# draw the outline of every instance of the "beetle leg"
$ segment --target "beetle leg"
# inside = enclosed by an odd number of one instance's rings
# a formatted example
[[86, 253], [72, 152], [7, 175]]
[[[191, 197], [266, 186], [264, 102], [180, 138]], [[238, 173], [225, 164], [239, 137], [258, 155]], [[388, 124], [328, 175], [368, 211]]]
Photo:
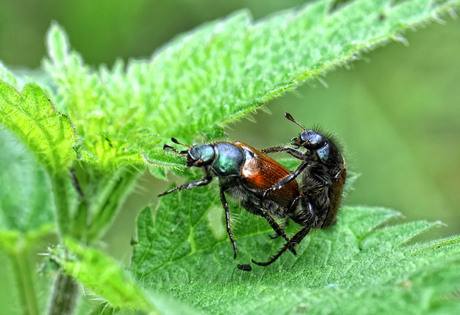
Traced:
[[181, 191], [183, 189], [189, 189], [197, 187], [202, 186], [208, 185], [212, 180], [212, 176], [211, 175], [207, 175], [206, 177], [200, 180], [192, 182], [190, 182], [180, 186], [178, 186], [167, 191], [157, 196], [160, 197], [166, 195], [177, 190]]
[[318, 205], [314, 207], [310, 201], [308, 196], [303, 192], [301, 194], [301, 206], [302, 212], [297, 213], [296, 217], [291, 217], [291, 219], [304, 226], [308, 226], [312, 228], [321, 228], [325, 221], [327, 216], [330, 202], [328, 197], [327, 203], [323, 207], [319, 207]]
[[269, 192], [273, 191], [274, 190], [279, 189], [283, 187], [293, 180], [299, 175], [301, 174], [304, 169], [308, 166], [309, 166], [309, 162], [308, 161], [304, 161], [291, 173], [276, 184], [273, 186], [264, 191], [262, 198], [262, 200], [265, 199]]
[[[289, 218], [285, 218], [281, 225], [280, 226], [280, 227], [283, 231], [287, 226], [289, 222]], [[272, 239], [275, 239], [279, 237], [281, 235], [275, 234], [274, 234], [270, 235], [271, 240]]]
[[320, 175], [316, 173], [312, 174], [312, 175], [321, 182], [323, 186], [330, 186], [331, 184], [331, 182], [327, 180], [327, 179]]
[[266, 153], [271, 153], [284, 152], [286, 151], [293, 156], [298, 159], [304, 159], [304, 153], [301, 151], [300, 150], [289, 147], [288, 147], [279, 146], [275, 147], [268, 148], [261, 150], [261, 152]]
[[267, 153], [271, 153], [282, 152], [288, 150], [288, 147], [280, 146], [275, 146], [277, 147], [272, 147], [260, 150], [262, 151], [260, 152]]
[[231, 230], [230, 219], [230, 215], [229, 208], [224, 192], [224, 190], [221, 186], [220, 193], [220, 199], [225, 211], [226, 221], [227, 232], [228, 234], [233, 247], [234, 255], [234, 259], [236, 259], [237, 255], [237, 246], [233, 236], [233, 234]]
[[[267, 266], [271, 264], [277, 260], [288, 248], [288, 243], [286, 243], [278, 252], [278, 253], [273, 256], [266, 262], [257, 262], [252, 259], [251, 260], [253, 263], [262, 266]], [[290, 243], [293, 244], [299, 244], [303, 239], [309, 232], [312, 229], [309, 227], [304, 227], [297, 233], [291, 238]]]
[[340, 178], [338, 177], [342, 174], [341, 173], [345, 171], [345, 168], [340, 169], [334, 176], [334, 180], [335, 178], [336, 180]]
[[289, 250], [295, 255], [296, 255], [296, 252], [285, 232], [281, 226], [264, 210], [261, 210], [261, 214], [267, 221], [278, 236], [282, 236], [286, 241], [288, 245]]

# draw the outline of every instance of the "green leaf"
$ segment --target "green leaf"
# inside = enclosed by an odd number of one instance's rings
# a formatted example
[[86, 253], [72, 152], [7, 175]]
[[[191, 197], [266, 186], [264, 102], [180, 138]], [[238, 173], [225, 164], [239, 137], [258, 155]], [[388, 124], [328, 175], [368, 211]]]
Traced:
[[143, 289], [130, 275], [130, 274], [111, 258], [98, 250], [84, 246], [71, 239], [65, 240], [66, 250], [56, 249], [52, 250], [52, 259], [56, 262], [70, 275], [76, 279], [95, 294], [104, 300], [113, 308], [124, 308], [142, 310], [155, 313], [166, 314], [178, 314], [183, 311], [189, 314], [195, 313], [193, 309], [169, 297]]
[[[281, 239], [272, 240], [267, 236], [273, 232], [264, 219], [232, 207], [232, 229], [238, 245], [238, 258], [233, 261], [233, 252], [226, 232], [211, 219], [218, 208], [218, 224], [223, 225], [222, 207], [213, 188], [203, 187], [163, 197], [153, 216], [149, 208], [140, 213], [137, 224], [138, 236], [130, 268], [146, 288], [153, 287], [161, 292], [171, 292], [175, 297], [208, 313], [228, 313], [249, 314], [255, 311], [262, 313], [284, 313], [307, 312], [317, 314], [341, 313], [354, 314], [363, 310], [367, 313], [392, 312], [401, 313], [409, 309], [414, 313], [460, 309], [460, 302], [455, 297], [460, 281], [460, 237], [426, 243], [407, 243], [416, 236], [440, 224], [422, 221], [388, 226], [389, 221], [401, 216], [398, 212], [384, 208], [344, 207], [339, 212], [337, 224], [329, 229], [311, 232], [300, 245], [296, 257], [287, 252], [275, 263], [267, 267], [254, 266], [252, 272], [245, 272], [236, 268], [237, 263], [249, 263], [251, 258], [262, 262], [284, 245]], [[291, 226], [288, 234], [293, 235], [299, 227]]]
[[37, 284], [36, 265], [34, 260], [38, 246], [43, 244], [43, 238], [51, 235], [54, 231], [55, 226], [53, 213], [54, 207], [50, 190], [51, 186], [45, 170], [36, 160], [34, 156], [7, 130], [0, 130], [0, 164], [3, 168], [0, 172], [0, 252], [5, 253], [11, 263], [12, 276], [15, 281], [15, 292], [20, 300], [16, 302], [24, 314], [38, 314], [40, 310], [39, 296], [37, 292]]
[[[144, 147], [150, 147], [156, 143], [163, 142], [158, 136], [148, 131], [148, 126], [142, 127], [133, 120], [135, 114], [139, 109], [139, 105], [131, 106], [129, 98], [133, 97], [120, 92], [129, 84], [120, 77], [123, 66], [115, 65], [113, 72], [109, 75], [107, 70], [102, 68], [99, 73], [95, 73], [90, 67], [85, 65], [80, 55], [69, 50], [69, 44], [67, 36], [57, 24], [53, 24], [48, 33], [47, 41], [50, 60], [45, 61], [44, 66], [56, 85], [52, 90], [58, 90], [54, 96], [58, 101], [58, 105], [61, 110], [69, 114], [80, 135], [84, 138], [81, 148], [81, 159], [91, 164], [100, 170], [113, 171], [121, 165], [128, 164], [146, 165], [145, 159], [137, 149], [140, 144]], [[150, 159], [156, 161], [154, 154]], [[162, 162], [167, 164], [169, 159]], [[136, 91], [130, 90], [132, 94]]]
[[57, 111], [39, 86], [32, 84], [26, 85], [20, 96], [12, 87], [0, 80], [0, 124], [7, 128], [18, 137], [35, 156], [40, 163], [44, 165], [51, 179], [59, 231], [62, 235], [67, 233], [69, 224], [70, 210], [68, 191], [68, 168], [77, 156], [74, 148], [77, 144], [78, 138], [69, 118]]
[[[177, 157], [162, 152], [162, 147], [172, 136], [190, 144], [194, 138], [204, 137], [214, 139], [222, 137], [222, 126], [255, 110], [263, 104], [306, 81], [319, 77], [337, 66], [341, 66], [358, 58], [363, 53], [392, 39], [401, 39], [400, 33], [426, 22], [460, 4], [460, 0], [446, 1], [412, 0], [394, 3], [390, 0], [369, 1], [365, 0], [352, 1], [338, 10], [332, 10], [333, 0], [322, 0], [306, 5], [302, 8], [282, 11], [259, 21], [253, 21], [248, 11], [240, 11], [224, 19], [208, 23], [190, 32], [178, 36], [147, 60], [131, 60], [126, 64], [119, 60], [111, 70], [104, 67], [93, 69], [86, 65], [79, 54], [71, 50], [67, 37], [60, 27], [54, 23], [48, 34], [49, 59], [45, 63], [46, 70], [55, 82], [56, 98], [62, 110], [68, 113], [83, 137], [84, 159], [100, 161], [106, 166], [125, 164], [146, 164], [141, 152], [158, 167], [179, 168], [183, 165]], [[100, 139], [100, 133], [111, 136], [117, 145], [112, 147]], [[163, 177], [164, 171], [156, 174]]]
[[14, 256], [20, 251], [26, 252], [28, 248], [33, 248], [41, 238], [53, 232], [54, 226], [54, 207], [52, 199], [50, 182], [45, 171], [32, 154], [26, 150], [22, 144], [7, 130], [0, 130], [0, 165], [4, 166], [0, 174], [0, 182], [4, 184], [0, 190], [0, 249]]
[[68, 117], [58, 112], [51, 104], [47, 97], [37, 85], [30, 84], [25, 87], [21, 96], [10, 86], [2, 81], [0, 81], [0, 123], [5, 127], [9, 129], [20, 138], [46, 168], [53, 173], [64, 172], [76, 156], [74, 148], [78, 139]]
[[0, 173], [0, 182], [4, 183], [0, 192], [0, 230], [15, 230], [23, 233], [34, 230], [40, 229], [44, 226], [52, 225], [54, 217], [53, 212], [54, 206], [52, 201], [51, 188], [50, 182], [44, 169], [36, 160], [32, 154], [25, 149], [23, 144], [7, 130], [0, 130], [0, 165], [2, 165], [2, 170]]

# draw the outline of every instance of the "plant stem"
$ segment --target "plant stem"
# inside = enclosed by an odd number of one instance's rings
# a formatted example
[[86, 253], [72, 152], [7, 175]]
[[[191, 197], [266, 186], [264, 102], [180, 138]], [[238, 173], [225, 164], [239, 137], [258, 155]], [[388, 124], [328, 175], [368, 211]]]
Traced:
[[52, 185], [55, 204], [56, 210], [57, 223], [59, 232], [60, 239], [63, 240], [64, 236], [68, 234], [70, 221], [69, 204], [68, 187], [68, 174], [64, 172], [65, 173], [50, 174]]
[[71, 276], [65, 274], [64, 270], [59, 270], [58, 274], [53, 285], [53, 290], [50, 301], [48, 309], [48, 315], [68, 315], [73, 314], [78, 296], [78, 285]]
[[[52, 293], [48, 308], [48, 315], [64, 315], [73, 314], [78, 296], [78, 285], [71, 276], [65, 274], [65, 273], [61, 268], [58, 273], [53, 284]], [[60, 172], [62, 173], [50, 174], [51, 179], [56, 210], [56, 217], [61, 243], [65, 237], [69, 235], [70, 219], [70, 207], [68, 187], [69, 177], [67, 172]]]
[[22, 308], [22, 313], [30, 315], [36, 315], [40, 314], [38, 306], [37, 299], [35, 292], [34, 281], [33, 277], [34, 273], [31, 269], [32, 269], [29, 259], [29, 253], [26, 246], [19, 244], [22, 240], [18, 240], [17, 248], [13, 251], [9, 252], [9, 256], [12, 261], [12, 266], [17, 285], [19, 290], [20, 304]]
[[107, 188], [102, 192], [101, 197], [95, 206], [93, 211], [94, 215], [88, 234], [88, 239], [91, 241], [98, 240], [113, 220], [117, 212], [124, 201], [133, 184], [140, 175], [140, 171], [133, 167], [123, 166], [112, 177], [107, 184]]

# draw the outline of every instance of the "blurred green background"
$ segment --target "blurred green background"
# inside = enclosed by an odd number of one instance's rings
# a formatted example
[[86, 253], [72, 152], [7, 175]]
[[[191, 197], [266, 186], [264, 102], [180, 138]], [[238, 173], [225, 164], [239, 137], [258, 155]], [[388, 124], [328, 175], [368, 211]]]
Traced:
[[[262, 148], [286, 143], [301, 130], [285, 119], [282, 112], [288, 111], [305, 126], [320, 126], [336, 135], [344, 146], [349, 169], [361, 174], [345, 203], [390, 207], [402, 212], [407, 220], [425, 219], [431, 221], [441, 220], [448, 226], [434, 231], [431, 236], [445, 236], [460, 233], [460, 147], [458, 143], [460, 132], [460, 20], [446, 16], [444, 25], [433, 23], [404, 34], [408, 44], [394, 42], [362, 56], [362, 59], [328, 74], [321, 80], [310, 82], [299, 89], [267, 104], [268, 111], [260, 111], [252, 115], [252, 121], [244, 119], [227, 127], [229, 139], [243, 141]], [[104, 63], [110, 66], [116, 58], [146, 58], [178, 33], [186, 31], [206, 21], [217, 19], [241, 8], [249, 8], [256, 20], [281, 9], [299, 5], [306, 1], [246, 0], [233, 1], [213, 0], [193, 1], [189, 0], [159, 1], [146, 0], [126, 1], [117, 0], [71, 1], [1, 0], [0, 5], [0, 59], [11, 69], [37, 68], [46, 52], [44, 41], [46, 32], [52, 20], [60, 23], [69, 34], [72, 47], [81, 53], [87, 63], [94, 65]], [[126, 205], [105, 237], [107, 251], [125, 262], [129, 262], [131, 237], [134, 233], [136, 213], [146, 204], [158, 202], [156, 196], [168, 183], [156, 180], [146, 175], [127, 201]], [[0, 254], [0, 264], [5, 260]]]

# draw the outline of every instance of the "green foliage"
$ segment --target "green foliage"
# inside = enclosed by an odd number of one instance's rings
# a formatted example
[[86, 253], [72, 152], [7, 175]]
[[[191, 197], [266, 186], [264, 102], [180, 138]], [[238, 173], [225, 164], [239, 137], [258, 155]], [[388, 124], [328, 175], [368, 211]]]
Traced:
[[141, 287], [138, 283], [133, 280], [127, 271], [123, 270], [121, 266], [101, 252], [95, 249], [90, 248], [81, 245], [71, 239], [67, 239], [65, 243], [66, 247], [65, 252], [61, 249], [54, 249], [52, 253], [52, 259], [56, 262], [68, 273], [74, 278], [83, 283], [87, 289], [91, 290], [92, 294], [103, 296], [112, 308], [119, 309], [125, 308], [132, 309], [137, 309], [157, 313], [161, 310], [162, 313], [168, 312], [175, 313], [182, 312], [192, 313], [192, 309], [185, 306], [179, 302], [165, 296], [149, 292]]
[[214, 207], [221, 207], [214, 191], [204, 187], [164, 197], [153, 217], [149, 208], [142, 211], [138, 219], [138, 242], [135, 246], [131, 269], [139, 280], [147, 287], [154, 287], [162, 292], [170, 292], [179, 299], [208, 313], [227, 313], [250, 314], [256, 310], [260, 313], [284, 313], [307, 312], [317, 314], [339, 313], [344, 314], [392, 312], [401, 313], [410, 308], [412, 313], [445, 312], [460, 309], [460, 303], [452, 298], [460, 286], [460, 237], [423, 243], [407, 243], [416, 236], [441, 224], [421, 221], [389, 226], [389, 221], [399, 217], [399, 213], [384, 208], [344, 207], [339, 213], [338, 224], [328, 230], [311, 232], [301, 244], [296, 257], [289, 253], [285, 254], [275, 263], [267, 267], [254, 266], [253, 272], [247, 273], [236, 268], [237, 263], [249, 263], [251, 258], [262, 260], [275, 253], [283, 244], [282, 239], [270, 240], [268, 235], [273, 232], [268, 224], [261, 218], [255, 217], [244, 211], [238, 214], [233, 222], [233, 230], [239, 249], [237, 261], [233, 261], [233, 252], [226, 233], [216, 238], [209, 214]]
[[[69, 50], [69, 45], [67, 37], [63, 30], [57, 25], [53, 25], [49, 31], [47, 40], [49, 52], [49, 59], [45, 63], [45, 68], [56, 85], [50, 90], [55, 91], [54, 98], [59, 100], [60, 105], [64, 111], [68, 112], [78, 132], [84, 139], [82, 144], [81, 157], [82, 161], [93, 165], [93, 167], [103, 171], [112, 171], [123, 165], [146, 165], [145, 160], [141, 153], [149, 152], [149, 160], [157, 164], [173, 166], [177, 164], [174, 159], [161, 153], [164, 140], [156, 135], [155, 131], [141, 118], [149, 116], [146, 106], [147, 97], [141, 99], [137, 98], [138, 89], [146, 90], [144, 86], [128, 77], [121, 60], [111, 71], [101, 66], [100, 72], [96, 72], [84, 63], [81, 57], [78, 53]], [[162, 158], [161, 162], [156, 159], [159, 154]]]
[[36, 160], [12, 134], [5, 129], [0, 132], [0, 165], [2, 165], [2, 170], [0, 173], [0, 182], [5, 183], [0, 190], [0, 229], [25, 233], [29, 231], [38, 230], [46, 226], [52, 226], [54, 219], [53, 215], [54, 205], [52, 204], [51, 187], [50, 183], [42, 166], [38, 164]]
[[36, 269], [33, 259], [39, 246], [43, 242], [43, 238], [52, 234], [55, 226], [54, 221], [51, 187], [43, 166], [38, 164], [35, 157], [25, 149], [23, 144], [7, 130], [0, 130], [0, 164], [3, 168], [0, 172], [0, 254], [7, 254], [11, 261], [11, 265], [17, 288], [21, 298], [20, 308], [24, 314], [38, 314], [40, 309], [35, 289], [37, 280]]
[[[155, 312], [189, 312], [195, 308], [215, 313], [260, 311], [275, 312], [311, 311], [327, 313], [339, 309], [349, 313], [359, 310], [386, 311], [388, 306], [402, 310], [410, 304], [418, 312], [460, 307], [451, 295], [457, 289], [459, 253], [458, 238], [405, 246], [410, 239], [435, 225], [423, 221], [376, 229], [398, 214], [384, 209], [346, 207], [342, 211], [339, 224], [330, 230], [311, 233], [302, 244], [297, 258], [287, 254], [275, 265], [245, 273], [235, 268], [222, 220], [222, 211], [214, 192], [205, 188], [165, 197], [154, 217], [146, 208], [138, 218], [138, 243], [135, 247], [131, 270], [133, 277], [103, 253], [88, 246], [96, 244], [113, 219], [135, 181], [147, 165], [156, 177], [165, 178], [167, 168], [183, 172], [183, 162], [174, 154], [165, 153], [161, 146], [173, 136], [186, 143], [223, 138], [225, 125], [253, 111], [269, 100], [356, 58], [363, 52], [398, 37], [401, 32], [425, 22], [459, 4], [460, 0], [446, 1], [413, 0], [400, 2], [356, 0], [337, 10], [332, 9], [333, 1], [322, 0], [295, 10], [285, 10], [255, 23], [247, 11], [241, 11], [219, 21], [211, 22], [176, 38], [147, 60], [118, 61], [112, 69], [89, 67], [77, 52], [71, 50], [67, 35], [59, 25], [51, 25], [47, 40], [49, 55], [43, 66], [48, 76], [26, 85], [21, 93], [17, 92], [24, 81], [0, 64], [0, 124], [14, 134], [34, 156], [22, 159], [23, 153], [2, 131], [0, 158], [5, 171], [0, 174], [0, 181], [10, 184], [0, 194], [0, 246], [13, 261], [24, 312], [38, 313], [30, 263], [19, 265], [22, 255], [55, 226], [68, 249], [52, 251], [52, 258], [69, 274], [105, 301], [95, 312], [131, 308]], [[269, 228], [264, 221], [243, 212], [234, 217], [234, 232], [239, 244], [238, 262], [248, 263], [251, 257], [261, 261], [281, 247], [281, 240], [268, 241]], [[70, 306], [76, 296], [55, 290], [52, 298]], [[170, 307], [176, 300], [171, 295], [183, 301], [186, 305]]]
[[71, 125], [69, 118], [55, 110], [50, 103], [47, 97], [37, 85], [30, 84], [25, 87], [21, 96], [10, 86], [0, 80], [0, 123], [5, 127], [9, 129], [19, 137], [37, 157], [44, 166], [54, 173], [65, 171], [76, 155], [73, 149], [75, 145], [77, 138], [75, 131]]
[[[223, 20], [208, 23], [191, 32], [179, 36], [152, 56], [150, 60], [132, 60], [125, 64], [119, 60], [111, 70], [101, 66], [97, 71], [84, 64], [80, 55], [70, 50], [67, 38], [60, 26], [52, 25], [48, 35], [49, 58], [45, 63], [45, 69], [56, 84], [55, 97], [63, 110], [69, 113], [80, 135], [84, 137], [83, 147], [88, 154], [83, 157], [90, 161], [108, 161], [97, 165], [109, 169], [125, 163], [143, 163], [143, 159], [139, 152], [145, 153], [152, 162], [159, 166], [177, 167], [182, 165], [176, 158], [162, 152], [162, 144], [173, 136], [185, 142], [190, 142], [199, 135], [211, 138], [217, 134], [222, 134], [221, 129], [225, 124], [251, 112], [264, 103], [301, 83], [318, 77], [334, 67], [356, 59], [361, 53], [396, 37], [400, 32], [417, 25], [459, 3], [455, 1], [435, 2], [423, 0], [406, 1], [393, 6], [389, 0], [371, 1], [355, 1], [341, 9], [330, 13], [332, 2], [327, 0], [309, 4], [299, 10], [288, 10], [273, 15], [261, 21], [253, 22], [248, 11], [240, 11]], [[105, 142], [100, 132], [119, 141], [115, 146]]]

